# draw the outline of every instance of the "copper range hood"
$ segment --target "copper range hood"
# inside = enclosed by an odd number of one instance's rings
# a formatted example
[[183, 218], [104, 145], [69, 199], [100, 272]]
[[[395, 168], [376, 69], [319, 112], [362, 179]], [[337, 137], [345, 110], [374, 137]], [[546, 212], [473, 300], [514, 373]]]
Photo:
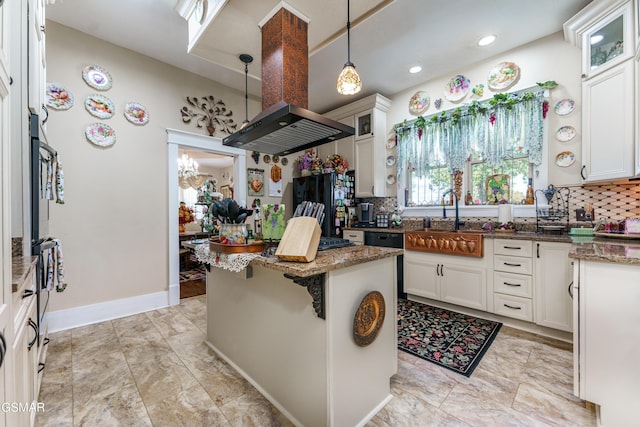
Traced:
[[308, 60], [307, 23], [286, 8], [280, 8], [262, 27], [262, 111], [244, 128], [224, 138], [223, 145], [270, 154], [285, 155], [353, 135], [354, 128], [330, 119], [308, 110]]

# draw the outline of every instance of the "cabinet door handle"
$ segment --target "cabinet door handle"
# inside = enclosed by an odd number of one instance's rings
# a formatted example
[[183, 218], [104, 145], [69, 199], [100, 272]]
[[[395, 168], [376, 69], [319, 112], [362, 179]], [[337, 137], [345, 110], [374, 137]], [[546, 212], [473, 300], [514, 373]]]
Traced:
[[38, 373], [42, 372], [45, 368], [45, 363], [40, 362], [39, 365], [38, 369]]
[[537, 243], [537, 257], [539, 260], [540, 256], [540, 245], [541, 244]]
[[35, 335], [32, 341], [29, 342], [28, 347], [29, 352], [38, 339], [38, 327], [36, 323], [30, 318], [28, 322], [29, 326], [34, 329]]
[[572, 288], [573, 284], [573, 280], [569, 285], [567, 290], [569, 295], [572, 300], [573, 298], [573, 292]]
[[586, 180], [586, 176], [584, 174], [585, 168], [586, 170], [586, 165], [583, 165], [580, 172], [580, 175], [583, 180]]
[[523, 249], [521, 247], [505, 246], [504, 247], [506, 249], [519, 250]]
[[7, 348], [5, 339], [2, 333], [0, 333], [0, 367], [1, 367], [4, 361]]
[[503, 282], [505, 285], [515, 287], [519, 287], [522, 285], [520, 284], [514, 284], [506, 282]]
[[33, 296], [35, 292], [33, 291], [35, 290], [28, 289], [26, 290], [24, 290], [22, 297], [23, 299], [30, 296]]
[[517, 307], [511, 306], [507, 304], [503, 304], [505, 307], [516, 310], [521, 310], [521, 307]]
[[521, 267], [521, 264], [517, 264], [504, 262], [504, 265], [514, 267]]

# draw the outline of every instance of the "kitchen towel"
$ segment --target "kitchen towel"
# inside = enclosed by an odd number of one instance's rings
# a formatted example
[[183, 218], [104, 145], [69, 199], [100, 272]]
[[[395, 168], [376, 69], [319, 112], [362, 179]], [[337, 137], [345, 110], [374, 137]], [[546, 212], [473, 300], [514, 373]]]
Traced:
[[57, 154], [56, 157], [55, 183], [56, 187], [55, 186], [56, 194], [56, 203], [60, 204], [64, 204], [64, 173], [62, 167], [61, 159], [59, 154]]

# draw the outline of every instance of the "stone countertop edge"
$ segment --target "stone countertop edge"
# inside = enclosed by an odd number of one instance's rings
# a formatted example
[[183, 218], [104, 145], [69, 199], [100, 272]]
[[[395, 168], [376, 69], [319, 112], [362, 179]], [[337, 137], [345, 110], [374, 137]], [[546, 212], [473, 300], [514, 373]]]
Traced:
[[623, 240], [614, 241], [610, 240], [596, 240], [591, 242], [579, 243], [574, 243], [571, 247], [569, 254], [569, 258], [581, 260], [594, 261], [633, 265], [640, 265], [640, 242], [636, 242]]
[[37, 262], [37, 256], [21, 256], [17, 257], [12, 257], [12, 292], [17, 292], [18, 288], [27, 277], [31, 269], [34, 268]]
[[307, 263], [303, 262], [283, 261], [273, 258], [258, 257], [251, 261], [251, 265], [256, 265], [275, 270], [298, 277], [308, 277], [356, 265], [389, 257], [401, 255], [405, 252], [402, 249], [368, 246], [360, 245], [326, 250], [318, 252], [315, 260]]

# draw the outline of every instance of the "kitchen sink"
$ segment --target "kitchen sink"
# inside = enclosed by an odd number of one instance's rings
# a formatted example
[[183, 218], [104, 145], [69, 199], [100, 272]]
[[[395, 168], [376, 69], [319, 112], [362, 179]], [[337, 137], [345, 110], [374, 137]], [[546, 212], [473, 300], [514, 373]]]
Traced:
[[431, 252], [452, 255], [479, 257], [483, 257], [483, 235], [485, 232], [481, 230], [465, 230], [449, 231], [425, 229], [405, 232], [405, 250]]

